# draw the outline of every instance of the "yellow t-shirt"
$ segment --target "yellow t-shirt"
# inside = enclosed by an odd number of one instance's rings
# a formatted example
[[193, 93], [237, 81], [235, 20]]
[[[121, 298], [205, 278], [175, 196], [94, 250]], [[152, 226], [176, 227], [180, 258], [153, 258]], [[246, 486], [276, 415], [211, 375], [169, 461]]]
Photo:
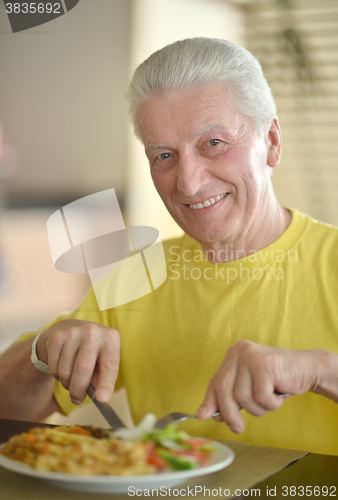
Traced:
[[[117, 385], [126, 387], [134, 420], [138, 422], [146, 412], [153, 412], [159, 417], [174, 411], [195, 412], [203, 400], [208, 383], [222, 361], [228, 348], [241, 339], [248, 339], [262, 344], [293, 349], [327, 349], [338, 353], [338, 265], [337, 261], [338, 229], [318, 222], [292, 209], [292, 221], [282, 236], [271, 245], [244, 258], [240, 255], [232, 255], [238, 260], [219, 264], [214, 264], [206, 260], [198, 243], [186, 235], [164, 242], [169, 276], [164, 284], [150, 294], [132, 302], [103, 312], [98, 311], [94, 294], [91, 290], [84, 302], [71, 316], [92, 321], [116, 328], [121, 334], [121, 367]], [[212, 421], [193, 421], [182, 424], [190, 433], [215, 439], [233, 439], [252, 444], [306, 450], [314, 452], [338, 455], [338, 405], [323, 397], [309, 393], [287, 399], [281, 409], [256, 418], [244, 411], [245, 431], [239, 435], [234, 435], [225, 424]], [[67, 413], [74, 408], [65, 389], [57, 382], [55, 396], [63, 412]]]

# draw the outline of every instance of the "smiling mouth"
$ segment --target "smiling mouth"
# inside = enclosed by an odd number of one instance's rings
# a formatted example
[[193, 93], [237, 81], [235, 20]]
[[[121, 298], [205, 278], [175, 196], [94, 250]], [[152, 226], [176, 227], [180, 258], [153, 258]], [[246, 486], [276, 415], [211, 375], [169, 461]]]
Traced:
[[194, 204], [189, 204], [189, 207], [195, 210], [196, 209], [200, 209], [211, 206], [218, 202], [225, 197], [228, 193], [224, 193], [224, 194], [216, 196], [215, 198], [211, 198], [202, 202]]

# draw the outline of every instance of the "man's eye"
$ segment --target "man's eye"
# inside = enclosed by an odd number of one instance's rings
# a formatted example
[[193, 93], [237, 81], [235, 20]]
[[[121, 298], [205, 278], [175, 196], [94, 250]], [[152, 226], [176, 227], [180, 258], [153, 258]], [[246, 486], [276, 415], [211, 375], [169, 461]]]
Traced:
[[153, 168], [159, 171], [165, 171], [171, 169], [175, 164], [175, 154], [174, 154], [170, 152], [164, 152], [154, 157], [150, 164], [152, 169]]
[[157, 158], [161, 160], [166, 160], [170, 158], [171, 156], [171, 154], [169, 153], [163, 153], [161, 154], [157, 157]]
[[227, 145], [223, 140], [219, 139], [211, 139], [206, 141], [201, 145], [200, 152], [203, 156], [208, 157], [216, 157], [220, 155], [226, 151], [227, 149]]
[[212, 139], [208, 141], [207, 144], [212, 145], [210, 146], [215, 146], [221, 143], [222, 142], [218, 139]]

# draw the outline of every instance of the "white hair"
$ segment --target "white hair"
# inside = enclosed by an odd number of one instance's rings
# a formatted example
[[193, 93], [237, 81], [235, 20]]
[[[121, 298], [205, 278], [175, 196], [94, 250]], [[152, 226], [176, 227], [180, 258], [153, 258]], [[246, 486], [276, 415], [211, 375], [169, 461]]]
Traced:
[[230, 41], [218, 39], [200, 37], [177, 41], [155, 52], [142, 63], [138, 67], [135, 71], [126, 94], [129, 104], [129, 110], [136, 136], [140, 139], [140, 134], [137, 121], [137, 111], [140, 104], [148, 98], [155, 96], [164, 96], [171, 92], [177, 92], [191, 88], [205, 86], [214, 83], [224, 83], [234, 99], [238, 112], [249, 117], [257, 131], [266, 133], [273, 119], [277, 113], [276, 105], [269, 86], [258, 61], [251, 53], [242, 47]]

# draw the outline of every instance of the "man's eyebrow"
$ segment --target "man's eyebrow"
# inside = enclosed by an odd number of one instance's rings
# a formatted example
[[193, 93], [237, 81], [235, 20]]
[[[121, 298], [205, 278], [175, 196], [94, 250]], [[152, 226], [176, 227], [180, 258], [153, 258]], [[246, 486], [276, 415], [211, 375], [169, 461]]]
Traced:
[[[212, 123], [195, 132], [194, 131], [191, 135], [192, 138], [200, 136], [216, 128], [218, 128], [224, 130], [230, 130], [222, 124], [220, 123]], [[145, 145], [145, 149], [149, 149], [150, 150], [163, 148], [164, 149], [170, 149], [167, 143], [154, 143], [153, 144], [149, 144]]]
[[216, 128], [219, 128], [225, 130], [230, 130], [222, 124], [220, 123], [212, 123], [195, 132], [190, 136], [193, 137], [191, 138], [200, 136]]
[[167, 144], [163, 143], [156, 143], [152, 144], [149, 144], [145, 145], [145, 149], [150, 149], [150, 150], [162, 148], [167, 149], [169, 149], [169, 146]]

